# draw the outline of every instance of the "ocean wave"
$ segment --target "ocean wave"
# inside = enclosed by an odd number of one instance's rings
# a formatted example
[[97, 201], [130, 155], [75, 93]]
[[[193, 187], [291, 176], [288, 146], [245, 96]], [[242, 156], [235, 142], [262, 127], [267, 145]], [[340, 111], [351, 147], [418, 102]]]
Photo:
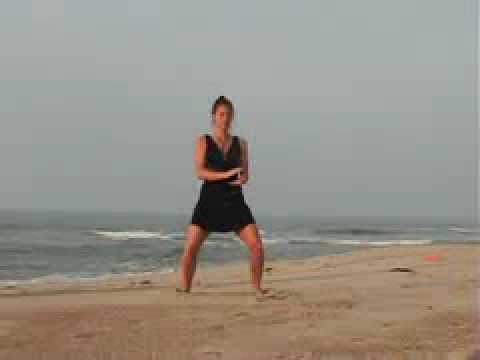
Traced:
[[330, 228], [326, 228], [318, 229], [313, 232], [316, 234], [328, 234], [343, 235], [368, 236], [377, 235], [394, 234], [400, 232], [399, 230], [389, 229], [364, 228], [357, 228], [353, 227], [349, 228]]
[[470, 234], [480, 233], [479, 232], [480, 229], [469, 228], [455, 227], [449, 227], [448, 230], [451, 231], [459, 233]]
[[427, 245], [433, 243], [433, 240], [412, 240], [408, 239], [404, 240], [367, 240], [345, 239], [328, 239], [308, 238], [303, 239], [295, 239], [289, 240], [289, 243], [294, 244], [301, 244], [322, 243], [334, 245], [345, 245], [368, 246], [380, 246], [403, 245]]
[[86, 275], [65, 274], [57, 273], [30, 279], [14, 280], [10, 279], [0, 280], [0, 289], [28, 287], [39, 285], [72, 285], [79, 284], [94, 283], [99, 281], [118, 280], [126, 279], [134, 277], [140, 277], [152, 275], [161, 275], [171, 273], [176, 270], [172, 267], [165, 267], [154, 271], [134, 272], [111, 273], [107, 273], [96, 275], [84, 276]]
[[185, 232], [174, 232], [164, 235], [170, 239], [174, 240], [177, 239], [184, 239], [186, 235]]
[[164, 234], [160, 232], [153, 232], [142, 230], [120, 231], [101, 231], [95, 230], [94, 233], [99, 236], [105, 238], [112, 240], [121, 240], [144, 239], [160, 239], [167, 240], [174, 239], [177, 233], [168, 234]]
[[207, 246], [219, 248], [231, 248], [238, 247], [238, 243], [237, 243], [233, 241], [209, 241], [207, 240], [204, 245]]
[[288, 239], [279, 237], [262, 237], [262, 243], [271, 244], [277, 244], [284, 243], [288, 243]]
[[[147, 239], [176, 240], [180, 240], [185, 238], [186, 234], [184, 231], [180, 231], [168, 233], [165, 233], [157, 231], [148, 231], [140, 229], [138, 230], [114, 231], [100, 230], [93, 230], [92, 232], [96, 235], [103, 238], [120, 241], [122, 240]], [[238, 239], [239, 237], [235, 233], [232, 232], [228, 233], [216, 233], [209, 236], [211, 238], [234, 239]], [[259, 228], [259, 233], [262, 237], [268, 233], [264, 230]]]

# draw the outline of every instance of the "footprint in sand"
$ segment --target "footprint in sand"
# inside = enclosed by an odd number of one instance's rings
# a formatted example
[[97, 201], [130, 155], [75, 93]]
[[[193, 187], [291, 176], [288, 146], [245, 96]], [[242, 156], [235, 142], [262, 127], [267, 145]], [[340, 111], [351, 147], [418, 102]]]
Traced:
[[72, 335], [76, 338], [81, 339], [89, 339], [95, 337], [97, 334], [94, 332], [81, 332], [83, 333], [79, 333]]
[[203, 356], [200, 358], [205, 359], [218, 359], [222, 358], [223, 354], [223, 351], [219, 349], [215, 349], [215, 348], [208, 346], [206, 346], [198, 350], [197, 354]]
[[236, 318], [242, 318], [240, 319], [251, 317], [252, 315], [251, 313], [243, 311], [235, 313], [232, 316]]
[[82, 331], [81, 330], [77, 333], [70, 335], [74, 338], [83, 340], [84, 339], [90, 339], [100, 335], [106, 334], [112, 330], [112, 326], [99, 326], [93, 331], [86, 330]]
[[257, 292], [255, 295], [255, 297], [258, 302], [262, 302], [272, 300], [283, 300], [291, 298], [301, 298], [300, 293], [290, 290], [272, 289], [268, 289], [268, 291], [262, 294]]
[[296, 310], [297, 314], [303, 318], [310, 319], [322, 319], [331, 317], [335, 318], [342, 314], [342, 310], [348, 310], [352, 309], [355, 303], [348, 299], [339, 299], [335, 300], [330, 300], [317, 303], [307, 303], [303, 304]]
[[365, 342], [363, 341], [366, 340], [362, 337], [351, 337], [351, 341], [357, 343]]
[[221, 324], [215, 324], [217, 325], [213, 325], [209, 327], [210, 330], [217, 331], [221, 331], [221, 332], [225, 331], [225, 325]]

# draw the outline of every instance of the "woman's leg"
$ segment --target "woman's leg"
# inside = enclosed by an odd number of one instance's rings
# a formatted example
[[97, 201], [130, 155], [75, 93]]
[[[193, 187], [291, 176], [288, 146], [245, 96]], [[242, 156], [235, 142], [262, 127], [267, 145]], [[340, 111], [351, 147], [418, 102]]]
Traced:
[[192, 281], [195, 273], [196, 267], [196, 262], [197, 254], [201, 246], [204, 241], [208, 236], [209, 232], [205, 230], [200, 226], [193, 224], [189, 224], [187, 231], [183, 254], [181, 258], [181, 269], [182, 287], [181, 289], [177, 288], [177, 291], [190, 292]]
[[250, 252], [250, 270], [252, 286], [258, 291], [264, 294], [267, 290], [262, 289], [261, 286], [264, 262], [264, 254], [262, 242], [260, 238], [259, 232], [256, 224], [248, 224], [238, 231], [235, 231], [239, 237], [247, 246]]

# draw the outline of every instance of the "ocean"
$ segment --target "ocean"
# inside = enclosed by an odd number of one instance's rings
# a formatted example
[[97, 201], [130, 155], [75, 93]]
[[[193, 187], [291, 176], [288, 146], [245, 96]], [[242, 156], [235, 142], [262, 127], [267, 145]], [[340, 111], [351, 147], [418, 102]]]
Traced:
[[[186, 227], [191, 215], [132, 212], [25, 210], [0, 210], [0, 288], [22, 285], [95, 279], [128, 274], [169, 273], [178, 270], [184, 242]], [[265, 250], [265, 261], [277, 259], [300, 258], [350, 252], [368, 247], [412, 245], [420, 246], [432, 244], [480, 244], [480, 227], [449, 223], [445, 224], [401, 224], [330, 221], [313, 217], [285, 217], [263, 216], [256, 214], [256, 219]], [[211, 233], [198, 254], [198, 263], [207, 266], [241, 260], [248, 261], [249, 256], [247, 248], [235, 234], [231, 233]]]

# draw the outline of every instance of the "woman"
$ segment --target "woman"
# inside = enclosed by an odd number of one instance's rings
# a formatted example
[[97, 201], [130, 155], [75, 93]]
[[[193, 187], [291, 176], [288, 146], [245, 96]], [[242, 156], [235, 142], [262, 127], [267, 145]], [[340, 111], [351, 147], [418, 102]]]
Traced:
[[229, 130], [234, 114], [233, 102], [221, 95], [215, 101], [211, 109], [212, 121], [212, 134], [203, 134], [197, 139], [194, 154], [195, 169], [197, 177], [204, 180], [201, 189], [199, 198], [194, 209], [187, 231], [184, 250], [181, 260], [181, 272], [183, 287], [175, 289], [179, 292], [189, 293], [196, 267], [196, 256], [202, 244], [211, 232], [225, 232], [234, 231], [247, 246], [249, 250], [251, 259], [250, 266], [251, 282], [256, 294], [264, 294], [268, 291], [260, 286], [263, 272], [264, 258], [263, 248], [256, 222], [243, 196], [242, 187], [249, 179], [248, 156], [247, 142], [238, 136], [230, 134]]

